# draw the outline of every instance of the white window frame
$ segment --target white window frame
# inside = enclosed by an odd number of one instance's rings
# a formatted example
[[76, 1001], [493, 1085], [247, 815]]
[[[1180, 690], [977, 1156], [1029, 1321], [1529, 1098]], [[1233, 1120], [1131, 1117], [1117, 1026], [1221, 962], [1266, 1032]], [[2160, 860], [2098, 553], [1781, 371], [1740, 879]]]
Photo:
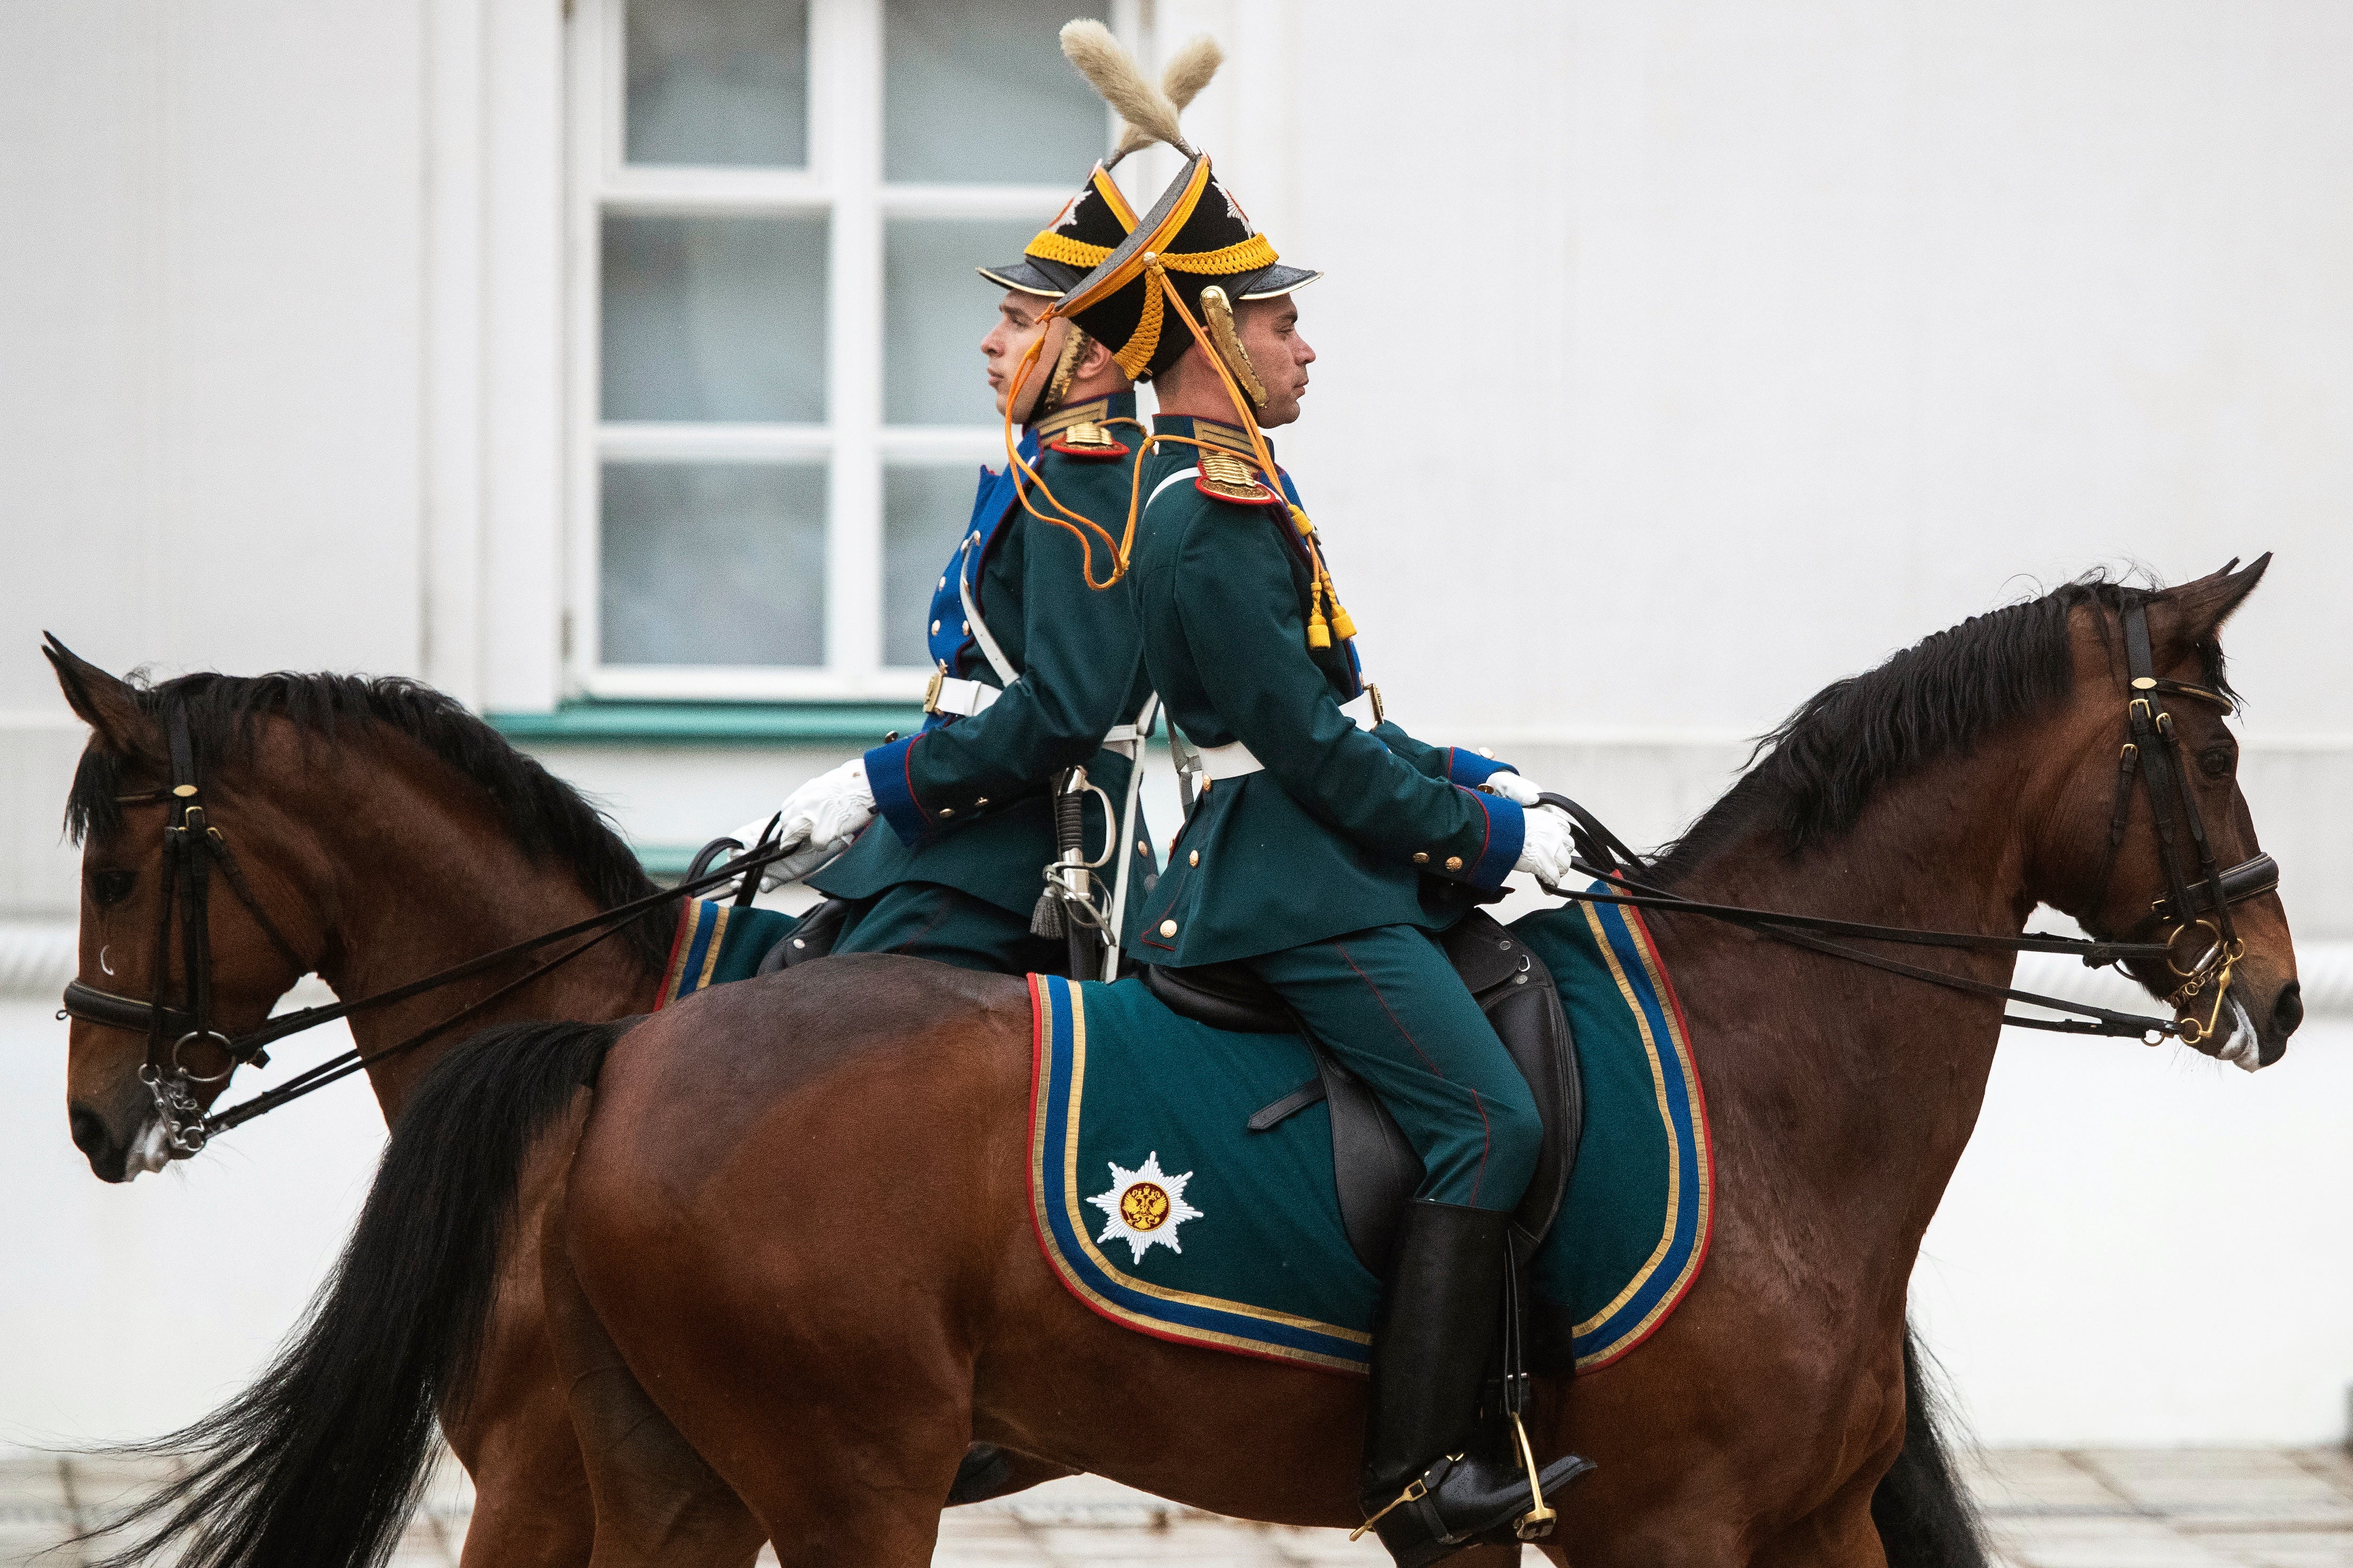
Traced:
[[[1061, 184], [892, 184], [882, 182], [883, 0], [810, 0], [808, 168], [800, 171], [625, 163], [625, 0], [578, 0], [570, 28], [568, 510], [565, 671], [568, 695], [625, 700], [902, 700], [920, 698], [927, 672], [882, 666], [883, 465], [1001, 462], [1002, 432], [996, 426], [889, 426], [882, 420], [884, 222], [896, 217], [1048, 220], [1078, 185], [1083, 169]], [[601, 222], [605, 215], [826, 216], [829, 218], [826, 424], [603, 422], [600, 417]], [[776, 464], [820, 459], [828, 466], [824, 667], [607, 666], [599, 661], [601, 469], [607, 458]], [[1113, 28], [1148, 61], [1146, 0], [1113, 0]], [[983, 321], [985, 299], [976, 295], [975, 323]]]

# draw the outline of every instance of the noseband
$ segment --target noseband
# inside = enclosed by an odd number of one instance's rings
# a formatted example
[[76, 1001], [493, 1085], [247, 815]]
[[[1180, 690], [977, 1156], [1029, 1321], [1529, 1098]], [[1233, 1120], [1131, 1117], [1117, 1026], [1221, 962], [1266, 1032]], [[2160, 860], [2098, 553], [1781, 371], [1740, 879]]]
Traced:
[[[781, 844], [741, 854], [716, 873], [691, 874], [678, 884], [379, 994], [291, 1011], [233, 1038], [215, 1026], [209, 924], [210, 873], [216, 868], [290, 971], [289, 984], [317, 966], [301, 959], [256, 900], [222, 832], [209, 821], [201, 798], [185, 707], [174, 698], [164, 710], [173, 781], [169, 788], [116, 797], [121, 805], [168, 805], [151, 994], [144, 1000], [101, 990], [76, 977], [65, 987], [60, 1016], [103, 1027], [146, 1035], [147, 1051], [140, 1070], [174, 1157], [193, 1156], [214, 1136], [347, 1076], [447, 1034], [662, 906], [739, 883], [752, 888], [759, 871], [788, 852]], [[240, 1065], [266, 1066], [268, 1045], [324, 1024], [395, 1004], [480, 975], [575, 936], [581, 940], [420, 1030], [371, 1055], [350, 1050], [226, 1111], [206, 1115], [197, 1096], [201, 1089], [224, 1082]], [[210, 1041], [227, 1056], [227, 1065], [217, 1073], [196, 1075], [181, 1058], [190, 1042]], [[175, 924], [182, 950], [182, 994], [175, 1002], [166, 997]]]
[[[1837, 958], [1971, 995], [2018, 1002], [2076, 1016], [2056, 1019], [2006, 1015], [2010, 1026], [2057, 1032], [2137, 1037], [2153, 1046], [2170, 1037], [2194, 1046], [2211, 1037], [2243, 942], [2235, 935], [2231, 905], [2276, 890], [2280, 870], [2272, 857], [2263, 853], [2226, 868], [2218, 866], [2206, 833], [2166, 695], [2190, 697], [2235, 712], [2233, 699], [2217, 688], [2157, 678], [2144, 593], [2126, 588], [2118, 592], [2127, 664], [2126, 736], [2122, 751], [2097, 903], [2104, 903], [2129, 822], [2137, 774], [2150, 801], [2166, 890], [2122, 939], [1930, 931], [1696, 901], [1641, 879], [1645, 862], [1590, 813], [1567, 797], [1547, 793], [1541, 799], [1568, 815], [1578, 853], [1570, 863], [1613, 890], [1546, 889], [1571, 901], [1620, 904], [1701, 917], [1740, 927]], [[2179, 982], [2164, 1001], [2178, 1012], [2211, 996], [2206, 1017], [2150, 1017], [2022, 991], [1883, 957], [1831, 939], [1843, 938], [1980, 952], [2068, 953], [2093, 968], [2134, 961], [2161, 963]]]
[[2243, 956], [2244, 943], [2235, 933], [2231, 905], [2276, 889], [2280, 873], [2273, 858], [2263, 853], [2224, 869], [2218, 865], [2205, 828], [2173, 716], [2163, 702], [2168, 693], [2210, 702], [2229, 716], [2237, 707], [2226, 691], [2156, 677], [2145, 595], [2128, 588], [2121, 592], [2122, 618], [2129, 686], [2126, 706], [2127, 737], [2121, 749], [2099, 901], [2104, 902], [2130, 815], [2135, 773], [2141, 773], [2150, 804], [2166, 890], [2132, 931], [2134, 936], [2161, 927], [2165, 963], [2180, 983], [2164, 1000], [2176, 1010], [2189, 1009], [2202, 994], [2211, 997], [2205, 1019], [2181, 1018], [2176, 1032], [2186, 1044], [2196, 1045], [2212, 1035], [2235, 963]]
[[[148, 1049], [138, 1076], [149, 1091], [174, 1156], [193, 1155], [203, 1147], [209, 1134], [196, 1095], [199, 1087], [225, 1081], [241, 1064], [266, 1065], [266, 1041], [254, 1035], [234, 1039], [215, 1026], [209, 930], [210, 874], [215, 866], [292, 973], [288, 983], [311, 971], [256, 900], [221, 831], [210, 824], [197, 781], [185, 708], [174, 700], [165, 714], [173, 779], [169, 789], [118, 797], [119, 805], [167, 805], [150, 999], [143, 1001], [99, 990], [75, 978], [65, 990], [62, 1010], [71, 1018], [146, 1035]], [[212, 1042], [225, 1054], [227, 1064], [218, 1073], [195, 1074], [182, 1056], [191, 1042]], [[166, 1002], [174, 924], [182, 950], [182, 999], [177, 1006]]]

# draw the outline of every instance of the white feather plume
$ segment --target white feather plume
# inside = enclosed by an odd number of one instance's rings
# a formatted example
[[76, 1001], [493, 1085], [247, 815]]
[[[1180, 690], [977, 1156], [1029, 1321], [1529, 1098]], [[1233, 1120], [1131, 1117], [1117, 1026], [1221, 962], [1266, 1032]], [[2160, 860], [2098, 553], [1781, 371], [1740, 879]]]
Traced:
[[[1180, 115], [1213, 78], [1224, 60], [1221, 48], [1214, 37], [1204, 33], [1183, 46], [1170, 60], [1163, 74], [1162, 91]], [[1115, 164], [1119, 160], [1152, 143], [1156, 138], [1131, 124], [1123, 125], [1112, 163]]]
[[1189, 155], [1194, 152], [1180, 135], [1177, 110], [1166, 95], [1145, 80], [1132, 57], [1100, 21], [1084, 17], [1066, 24], [1060, 36], [1065, 56], [1129, 126], [1150, 141], [1161, 141]]

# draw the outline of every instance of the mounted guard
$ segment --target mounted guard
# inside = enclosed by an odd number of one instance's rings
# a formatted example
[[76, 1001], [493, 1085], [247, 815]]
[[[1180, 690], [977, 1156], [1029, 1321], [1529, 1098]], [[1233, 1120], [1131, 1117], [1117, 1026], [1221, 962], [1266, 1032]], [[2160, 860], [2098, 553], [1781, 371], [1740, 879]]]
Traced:
[[[1375, 1345], [1362, 1495], [1367, 1522], [1401, 1564], [1426, 1564], [1481, 1538], [1538, 1539], [1550, 1531], [1546, 1497], [1590, 1467], [1574, 1455], [1538, 1468], [1518, 1416], [1519, 1369], [1502, 1352], [1513, 1271], [1506, 1230], [1535, 1169], [1544, 1128], [1527, 1081], [1437, 941], [1521, 868], [1556, 883], [1568, 878], [1568, 822], [1506, 763], [1418, 741], [1387, 718], [1362, 669], [1320, 539], [1264, 432], [1297, 419], [1313, 360], [1292, 296], [1321, 273], [1284, 264], [1100, 24], [1072, 23], [1063, 34], [1071, 58], [1130, 122], [1174, 147], [1187, 162], [1150, 214], [1053, 308], [1109, 350], [1123, 373], [1154, 382], [1160, 407], [1120, 534], [1097, 528], [1113, 588], [1133, 591], [1142, 618], [1145, 669], [1181, 735], [1179, 768], [1200, 782], [1166, 873], [1145, 900], [1138, 952], [1154, 966], [1240, 969], [1275, 992], [1302, 1026], [1377, 1093], [1419, 1155], [1425, 1173], [1393, 1242]], [[1500, 1366], [1499, 1397], [1482, 1397]]]
[[[982, 351], [1007, 435], [1008, 463], [982, 472], [970, 521], [939, 579], [925, 618], [933, 670], [919, 732], [890, 741], [794, 791], [775, 816], [735, 830], [737, 844], [803, 846], [761, 873], [765, 889], [803, 879], [827, 896], [780, 952], [786, 964], [832, 952], [901, 952], [981, 971], [1112, 977], [1158, 865], [1138, 808], [1139, 757], [1157, 708], [1143, 673], [1133, 589], [1090, 592], [1081, 538], [1038, 522], [1041, 492], [1108, 527], [1127, 512], [1141, 437], [1132, 374], [1100, 339], [1045, 309], [1129, 236], [1136, 216], [1110, 174], [1127, 148], [1106, 159], [1016, 261], [976, 270], [1006, 290]], [[1176, 55], [1164, 82], [1172, 102], [1190, 101], [1222, 58], [1206, 37]], [[1051, 371], [1024, 379], [1018, 370], [1040, 363]]]

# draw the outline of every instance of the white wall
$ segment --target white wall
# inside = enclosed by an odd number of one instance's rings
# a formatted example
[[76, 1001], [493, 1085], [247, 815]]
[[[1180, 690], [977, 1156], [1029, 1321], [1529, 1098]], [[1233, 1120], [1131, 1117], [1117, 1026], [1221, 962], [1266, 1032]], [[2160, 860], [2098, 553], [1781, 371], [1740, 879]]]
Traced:
[[[1331, 274], [1301, 300], [1322, 359], [1303, 424], [1282, 435], [1394, 710], [1418, 729], [1504, 747], [1646, 841], [1667, 836], [1720, 788], [1739, 745], [1825, 681], [1942, 626], [2099, 562], [2138, 559], [2174, 580], [2269, 547], [2281, 563], [2229, 638], [2251, 709], [2246, 784], [2305, 938], [2353, 938], [2353, 743], [2337, 601], [2353, 567], [2353, 10], [2297, 0], [1750, 5], [1600, 0], [1440, 13], [1388, 0], [1160, 0], [1164, 38], [1212, 27], [1234, 59], [1189, 122], [1280, 249]], [[0, 5], [0, 915], [69, 918], [74, 867], [54, 827], [79, 738], [33, 650], [44, 626], [109, 666], [417, 671], [491, 707], [545, 708], [561, 693], [562, 7], [544, 3], [87, 0]], [[2306, 1440], [2337, 1432], [2348, 1347], [2329, 1330], [2353, 1255], [2325, 1205], [2344, 1189], [2333, 1124], [2347, 1025], [2321, 1019], [2275, 1073], [2250, 1081], [2167, 1055], [2037, 1039], [2010, 1046], [1921, 1276], [1933, 1336], [1993, 1438]], [[100, 1189], [65, 1141], [51, 1004], [8, 1000], [0, 1025], [0, 1246], [28, 1289], [0, 1294], [0, 1436], [147, 1431], [187, 1416], [245, 1375], [332, 1255], [379, 1132], [364, 1092], [259, 1125], [166, 1181]], [[686, 842], [731, 826], [831, 752], [549, 749], [648, 841]]]

